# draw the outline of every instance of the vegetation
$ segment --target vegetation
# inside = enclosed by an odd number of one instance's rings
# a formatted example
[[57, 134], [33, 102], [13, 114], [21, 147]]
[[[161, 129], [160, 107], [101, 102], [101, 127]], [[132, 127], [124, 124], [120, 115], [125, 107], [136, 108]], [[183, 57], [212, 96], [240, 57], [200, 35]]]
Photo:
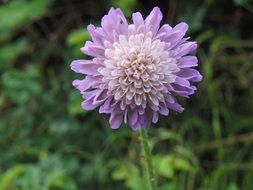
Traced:
[[252, 26], [253, 16], [253, 5], [250, 0], [207, 0], [203, 1], [173, 0], [163, 1], [147, 0], [73, 0], [5, 0], [0, 5], [0, 190], [103, 190], [120, 189], [139, 190], [146, 189], [146, 183], [140, 165], [140, 144], [137, 132], [133, 132], [127, 125], [113, 131], [108, 125], [106, 116], [99, 115], [96, 111], [88, 112], [80, 109], [81, 97], [71, 84], [72, 80], [78, 77], [70, 69], [71, 60], [84, 57], [79, 50], [85, 40], [90, 39], [85, 27], [90, 23], [99, 24], [101, 18], [111, 6], [120, 7], [130, 17], [132, 12], [139, 10], [145, 15], [156, 5], [160, 6], [165, 16], [162, 22], [174, 25], [183, 20], [191, 26], [188, 34], [198, 41], [199, 47], [197, 54], [200, 61], [200, 69], [204, 79], [198, 87], [199, 91], [188, 100], [180, 100], [186, 109], [183, 114], [171, 113], [169, 117], [162, 117], [158, 124], [150, 129], [153, 158], [160, 190], [251, 190], [253, 186], [253, 76], [253, 30]]

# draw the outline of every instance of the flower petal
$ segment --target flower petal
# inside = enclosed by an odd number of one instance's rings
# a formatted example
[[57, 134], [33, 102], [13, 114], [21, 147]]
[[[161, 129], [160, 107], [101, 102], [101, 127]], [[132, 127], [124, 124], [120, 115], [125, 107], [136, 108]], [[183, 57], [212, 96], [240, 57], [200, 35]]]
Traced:
[[81, 48], [81, 50], [84, 54], [89, 55], [95, 57], [103, 57], [104, 55], [105, 50], [104, 47], [98, 44], [96, 44], [90, 41], [87, 41], [84, 46], [84, 47]]
[[128, 120], [130, 125], [133, 126], [135, 125], [138, 120], [138, 111], [136, 110], [130, 110], [128, 113]]
[[120, 9], [117, 9], [111, 8], [108, 14], [103, 17], [102, 20], [101, 24], [103, 29], [106, 33], [108, 37], [109, 40], [114, 41], [116, 37], [120, 34], [126, 34], [128, 30], [128, 25], [125, 17], [124, 16], [124, 15]]
[[143, 25], [144, 25], [144, 20], [140, 12], [135, 12], [137, 13], [133, 13], [132, 16], [133, 24], [138, 27], [138, 26]]
[[88, 75], [99, 75], [98, 68], [102, 66], [99, 65], [94, 63], [93, 61], [89, 60], [76, 60], [71, 63], [71, 69], [77, 73], [80, 73]]
[[185, 68], [194, 67], [198, 65], [197, 62], [198, 64], [198, 60], [196, 56], [185, 56], [181, 58], [180, 57], [178, 67], [181, 68]]
[[182, 32], [181, 33], [181, 38], [185, 35], [187, 30], [188, 30], [188, 25], [186, 23], [182, 22], [178, 24], [173, 28], [173, 30], [178, 31]]
[[194, 82], [198, 82], [202, 80], [202, 75], [199, 73], [200, 72], [194, 69], [186, 68], [188, 69], [183, 69], [179, 72], [177, 74], [178, 76], [183, 78]]
[[159, 8], [157, 7], [155, 7], [148, 16], [145, 20], [146, 29], [147, 31], [151, 31], [154, 37], [156, 35], [160, 25], [160, 23], [163, 17], [161, 12]]
[[185, 110], [184, 109], [180, 104], [176, 103], [170, 104], [172, 103], [167, 103], [168, 108], [169, 108], [177, 112], [181, 113]]
[[74, 80], [72, 84], [72, 85], [82, 93], [84, 91], [90, 88], [93, 88], [98, 87], [99, 83], [100, 84], [99, 80], [100, 80], [99, 78], [101, 77], [87, 76], [85, 79], [81, 80]]
[[153, 123], [157, 123], [159, 118], [158, 112], [153, 111], [152, 114], [152, 121]]
[[178, 46], [175, 50], [176, 51], [178, 56], [183, 56], [193, 51], [197, 48], [197, 43], [195, 42], [185, 42], [185, 43]]
[[112, 97], [108, 97], [106, 101], [101, 105], [99, 109], [99, 113], [111, 113], [112, 109], [111, 108], [111, 103], [113, 98]]
[[172, 93], [173, 91], [175, 95], [177, 95], [185, 97], [189, 98], [188, 97], [188, 96], [194, 93], [195, 90], [196, 89], [191, 86], [187, 87], [188, 86], [182, 86], [178, 84], [174, 84], [170, 85], [173, 87]]
[[111, 115], [109, 121], [110, 124], [112, 129], [117, 129], [119, 128], [121, 124], [123, 119], [123, 115], [120, 113], [111, 113]]
[[161, 105], [159, 111], [160, 114], [166, 116], [169, 114], [169, 110], [167, 108], [166, 104], [164, 103], [162, 104]]
[[104, 41], [109, 39], [106, 38], [106, 35], [104, 31], [101, 27], [96, 28], [94, 25], [90, 24], [91, 25], [88, 25], [87, 29], [91, 36], [93, 42], [101, 46], [104, 46]]

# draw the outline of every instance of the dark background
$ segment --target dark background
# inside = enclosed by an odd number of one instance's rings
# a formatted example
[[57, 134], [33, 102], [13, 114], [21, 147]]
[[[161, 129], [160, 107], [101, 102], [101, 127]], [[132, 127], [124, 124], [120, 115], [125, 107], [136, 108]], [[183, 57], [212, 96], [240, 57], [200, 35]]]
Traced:
[[181, 114], [172, 113], [167, 117], [162, 117], [157, 125], [149, 130], [154, 156], [153, 160], [158, 178], [159, 190], [251, 190], [253, 186], [253, 39], [253, 3], [249, 0], [193, 0], [167, 1], [141, 0], [26, 0], [5, 0], [0, 3], [0, 190], [105, 190], [118, 189], [141, 190], [146, 189], [145, 178], [140, 166], [140, 152], [138, 134], [125, 125], [117, 130], [112, 130], [107, 123], [108, 118], [93, 111], [88, 112], [80, 109], [81, 95], [71, 85], [73, 79], [82, 77], [69, 70], [72, 59], [84, 58], [79, 49], [89, 37], [85, 27], [91, 23], [100, 26], [100, 19], [112, 6], [121, 8], [130, 21], [132, 12], [139, 11], [146, 17], [155, 5], [159, 5], [164, 15], [163, 23], [168, 23], [173, 26], [182, 21], [187, 22], [190, 27], [187, 34], [199, 43], [197, 54], [199, 61], [199, 69], [205, 79], [198, 85], [198, 91], [189, 99], [179, 99], [186, 110]]

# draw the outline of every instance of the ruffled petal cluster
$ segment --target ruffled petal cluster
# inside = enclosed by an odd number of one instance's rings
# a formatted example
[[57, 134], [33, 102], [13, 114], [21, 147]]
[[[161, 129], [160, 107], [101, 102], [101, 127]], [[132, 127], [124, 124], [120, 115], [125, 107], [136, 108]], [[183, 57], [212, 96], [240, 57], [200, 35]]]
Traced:
[[193, 83], [203, 80], [201, 75], [195, 68], [198, 64], [197, 57], [190, 54], [197, 49], [197, 44], [193, 41], [189, 41], [189, 37], [184, 37], [189, 25], [185, 23], [181, 23], [173, 27], [167, 24], [160, 26], [162, 18], [162, 14], [159, 8], [155, 7], [145, 20], [139, 12], [133, 13], [132, 18], [133, 23], [129, 23], [120, 9], [111, 8], [108, 14], [102, 18], [101, 27], [96, 27], [93, 25], [88, 25], [88, 30], [91, 36], [91, 41], [87, 41], [81, 51], [93, 59], [87, 60], [76, 60], [72, 62], [71, 67], [73, 71], [85, 75], [84, 80], [74, 80], [73, 84], [81, 93], [84, 99], [82, 103], [82, 107], [87, 110], [92, 110], [98, 107], [100, 113], [110, 114], [109, 122], [113, 129], [119, 128], [122, 122], [128, 123], [132, 129], [145, 128], [158, 121], [159, 115], [168, 115], [170, 110], [178, 112], [182, 112], [183, 108], [176, 100], [176, 96], [188, 97], [195, 92], [196, 88]]

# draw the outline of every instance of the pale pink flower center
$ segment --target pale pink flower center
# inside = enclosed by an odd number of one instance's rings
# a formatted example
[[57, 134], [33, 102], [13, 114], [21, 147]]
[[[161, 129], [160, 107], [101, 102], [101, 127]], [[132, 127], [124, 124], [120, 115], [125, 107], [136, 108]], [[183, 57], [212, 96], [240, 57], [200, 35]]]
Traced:
[[175, 81], [176, 76], [173, 73], [180, 71], [176, 63], [176, 59], [172, 57], [170, 51], [166, 50], [165, 43], [157, 39], [152, 39], [152, 32], [144, 34], [143, 33], [129, 36], [120, 35], [118, 41], [113, 43], [114, 44], [107, 43], [105, 53], [105, 59], [104, 64], [105, 66], [100, 68], [99, 71], [103, 77], [101, 87], [108, 90], [108, 95], [112, 95], [116, 101], [120, 101], [120, 106], [123, 111], [129, 106], [133, 109], [137, 106], [141, 107], [144, 109], [149, 102], [157, 106], [158, 106], [160, 101], [164, 101], [165, 95], [169, 93], [167, 89], [170, 84]]

